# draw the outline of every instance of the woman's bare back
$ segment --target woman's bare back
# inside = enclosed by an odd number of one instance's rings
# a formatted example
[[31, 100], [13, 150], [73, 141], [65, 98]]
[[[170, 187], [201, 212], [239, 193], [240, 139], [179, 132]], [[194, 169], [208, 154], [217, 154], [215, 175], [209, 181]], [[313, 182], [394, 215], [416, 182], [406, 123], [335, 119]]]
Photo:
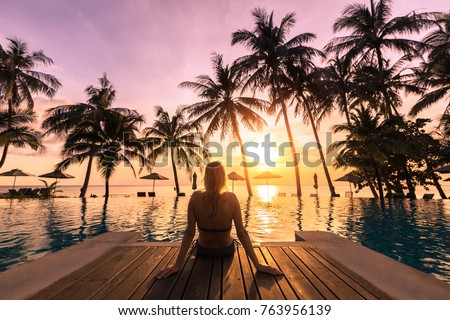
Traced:
[[196, 222], [199, 232], [199, 241], [202, 246], [210, 248], [223, 248], [229, 246], [233, 240], [231, 236], [231, 230], [232, 222], [237, 200], [234, 194], [227, 192], [220, 195], [215, 206], [209, 197], [203, 191], [197, 191], [192, 196], [190, 206], [191, 204], [195, 216]]

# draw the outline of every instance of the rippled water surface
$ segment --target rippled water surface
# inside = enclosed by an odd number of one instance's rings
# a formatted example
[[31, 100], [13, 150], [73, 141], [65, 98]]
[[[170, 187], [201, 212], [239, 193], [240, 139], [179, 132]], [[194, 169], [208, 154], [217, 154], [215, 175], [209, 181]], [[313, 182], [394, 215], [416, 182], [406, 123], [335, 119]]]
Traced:
[[[258, 197], [240, 199], [244, 222], [254, 241], [294, 241], [294, 231], [303, 230], [331, 231], [446, 281], [450, 283], [450, 200], [398, 200], [387, 202], [384, 209], [374, 199], [356, 198], [308, 198], [274, 197], [269, 203]], [[0, 271], [4, 271], [13, 265], [26, 262], [100, 234], [110, 231], [136, 231], [141, 233], [143, 241], [177, 241], [181, 239], [185, 227], [187, 203], [190, 197], [182, 198], [163, 197], [151, 198], [110, 198], [106, 206], [102, 198], [91, 198], [83, 201], [77, 198], [65, 198], [50, 200], [0, 200]]]

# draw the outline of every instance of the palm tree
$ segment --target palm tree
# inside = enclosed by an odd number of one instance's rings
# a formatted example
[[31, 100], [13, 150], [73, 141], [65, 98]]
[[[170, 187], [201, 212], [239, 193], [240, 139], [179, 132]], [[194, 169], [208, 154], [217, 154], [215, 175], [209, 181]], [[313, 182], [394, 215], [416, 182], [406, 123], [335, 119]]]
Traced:
[[329, 188], [331, 196], [334, 197], [338, 196], [335, 191], [327, 166], [318, 134], [317, 129], [317, 116], [312, 113], [317, 114], [318, 105], [330, 105], [331, 102], [327, 93], [323, 89], [321, 76], [323, 70], [315, 68], [292, 68], [289, 71], [292, 81], [293, 95], [296, 102], [294, 111], [295, 115], [303, 114], [303, 119], [306, 124], [311, 124], [311, 125], [316, 142], [325, 175]]
[[[19, 148], [24, 148], [27, 146], [34, 150], [44, 151], [45, 147], [42, 143], [42, 134], [30, 126], [35, 121], [35, 117], [32, 111], [13, 108], [15, 109], [0, 111], [0, 146], [10, 145]], [[0, 168], [4, 165], [6, 159], [7, 153], [4, 151], [0, 160]]]
[[[31, 112], [34, 106], [33, 95], [41, 93], [50, 98], [54, 96], [61, 85], [59, 81], [52, 75], [41, 72], [33, 69], [40, 65], [49, 66], [54, 62], [41, 51], [29, 52], [27, 44], [18, 38], [7, 38], [9, 43], [7, 47], [0, 46], [0, 102], [6, 101], [8, 113], [12, 118], [6, 122], [8, 125], [7, 130], [13, 130], [12, 124], [18, 121], [16, 115], [25, 115], [23, 111], [14, 112], [23, 101], [27, 102], [27, 110]], [[3, 144], [3, 152], [0, 164], [1, 168], [5, 161], [11, 141], [5, 140]], [[13, 142], [16, 146], [21, 144], [17, 139]], [[33, 130], [28, 133], [32, 136], [37, 133]], [[23, 145], [29, 144], [30, 146], [29, 142], [24, 141]], [[20, 135], [15, 137], [20, 139]], [[20, 127], [24, 129], [27, 127]]]
[[[88, 97], [87, 103], [80, 103], [69, 105], [62, 105], [46, 110], [41, 126], [45, 131], [44, 135], [55, 134], [59, 136], [64, 136], [75, 131], [78, 133], [86, 127], [89, 128], [91, 123], [95, 118], [97, 122], [102, 121], [105, 115], [105, 111], [110, 108], [115, 100], [116, 92], [113, 84], [107, 78], [106, 72], [98, 79], [99, 83], [98, 87], [90, 85], [84, 90]], [[80, 192], [80, 197], [85, 197], [89, 183], [95, 151], [96, 150], [92, 150], [92, 154], [88, 154], [88, 164], [83, 185]], [[126, 109], [115, 108], [117, 112], [123, 111]]]
[[284, 119], [294, 164], [296, 183], [297, 195], [301, 197], [301, 188], [298, 159], [289, 122], [287, 107], [285, 100], [286, 98], [283, 93], [285, 87], [289, 82], [288, 69], [294, 65], [306, 67], [312, 63], [311, 61], [314, 57], [321, 56], [321, 52], [304, 45], [315, 38], [315, 34], [307, 33], [300, 34], [289, 40], [286, 39], [287, 35], [296, 22], [295, 17], [295, 13], [288, 13], [281, 21], [279, 26], [274, 25], [273, 16], [273, 12], [268, 14], [265, 9], [257, 8], [252, 11], [255, 22], [255, 27], [253, 31], [243, 29], [237, 31], [232, 34], [232, 45], [240, 43], [249, 48], [252, 52], [251, 54], [237, 59], [236, 64], [241, 72], [250, 74], [243, 89], [252, 88], [255, 90], [268, 88], [273, 107], [269, 111], [274, 114], [277, 108], [281, 108], [281, 113]]
[[426, 36], [423, 41], [431, 47], [427, 61], [423, 63], [418, 71], [418, 84], [426, 88], [431, 88], [432, 90], [426, 93], [413, 107], [410, 112], [410, 116], [416, 116], [419, 112], [443, 99], [448, 101], [443, 115], [450, 115], [450, 13], [442, 13], [437, 16], [436, 21], [438, 28]]
[[77, 127], [69, 133], [62, 151], [63, 160], [57, 166], [58, 168], [65, 169], [72, 164], [77, 163], [81, 163], [86, 159], [97, 159], [98, 168], [100, 172], [105, 180], [105, 198], [109, 198], [109, 183], [110, 179], [118, 165], [122, 163], [131, 168], [136, 177], [136, 173], [132, 164], [131, 160], [137, 159], [143, 164], [145, 160], [143, 142], [137, 138], [137, 134], [139, 126], [144, 123], [143, 117], [133, 110], [125, 109], [104, 109], [104, 116], [100, 122], [94, 118], [90, 122], [85, 121], [82, 127]]
[[[391, 0], [380, 0], [377, 2], [370, 0], [370, 8], [362, 4], [353, 4], [346, 7], [341, 17], [337, 19], [333, 26], [334, 32], [346, 30], [350, 30], [352, 33], [348, 36], [337, 37], [333, 39], [326, 45], [325, 50], [327, 52], [345, 53], [347, 59], [354, 61], [358, 64], [374, 64], [379, 72], [378, 77], [382, 83], [383, 71], [387, 67], [385, 58], [383, 54], [386, 50], [394, 50], [405, 56], [420, 56], [421, 51], [426, 45], [420, 41], [405, 38], [402, 36], [414, 33], [418, 33], [433, 24], [432, 14], [428, 13], [419, 13], [413, 12], [403, 16], [391, 18]], [[395, 115], [399, 115], [397, 108], [393, 104], [385, 88], [380, 88], [380, 92], [384, 98], [386, 110], [389, 116]]]
[[240, 148], [247, 189], [249, 197], [253, 195], [249, 178], [245, 151], [240, 133], [240, 123], [252, 131], [260, 130], [266, 124], [265, 120], [257, 113], [267, 111], [268, 102], [252, 97], [240, 97], [236, 96], [237, 91], [242, 89], [243, 84], [243, 79], [235, 65], [231, 67], [223, 65], [222, 55], [214, 54], [212, 59], [214, 71], [214, 80], [207, 75], [201, 75], [196, 78], [196, 82], [185, 81], [180, 84], [180, 88], [188, 88], [194, 90], [204, 100], [200, 102], [193, 104], [186, 109], [189, 114], [189, 118], [195, 118], [195, 122], [200, 124], [209, 121], [209, 125], [205, 132], [205, 139], [207, 139], [214, 133], [219, 130], [221, 140], [231, 133], [232, 137], [238, 141]]
[[345, 140], [335, 142], [330, 146], [330, 150], [341, 148], [335, 164], [338, 167], [344, 167], [354, 166], [360, 168], [366, 169], [371, 166], [376, 177], [378, 188], [378, 193], [382, 202], [384, 198], [382, 171], [391, 156], [397, 154], [405, 154], [407, 147], [402, 140], [396, 127], [399, 125], [399, 118], [390, 118], [380, 122], [381, 117], [380, 113], [373, 114], [370, 110], [362, 107], [359, 109], [355, 109], [350, 113], [351, 120], [351, 124], [338, 125], [334, 127], [334, 132], [346, 132], [347, 136]]
[[156, 118], [152, 126], [144, 129], [145, 139], [150, 148], [147, 160], [150, 164], [154, 166], [157, 158], [169, 156], [170, 154], [170, 159], [173, 171], [177, 195], [180, 194], [180, 189], [176, 167], [180, 167], [184, 166], [190, 175], [194, 167], [203, 165], [204, 160], [209, 158], [209, 153], [207, 149], [203, 147], [201, 135], [199, 131], [200, 126], [195, 123], [187, 121], [185, 117], [185, 113], [182, 108], [178, 108], [172, 117], [160, 106], [155, 106]]

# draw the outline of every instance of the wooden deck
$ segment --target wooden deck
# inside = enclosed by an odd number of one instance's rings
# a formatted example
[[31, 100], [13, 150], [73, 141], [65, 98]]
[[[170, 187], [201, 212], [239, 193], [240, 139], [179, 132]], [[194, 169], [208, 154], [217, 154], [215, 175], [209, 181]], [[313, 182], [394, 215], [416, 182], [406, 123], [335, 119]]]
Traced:
[[365, 299], [391, 299], [387, 295], [367, 281], [334, 260], [313, 246], [281, 245], [255, 248], [257, 255], [271, 265], [277, 265], [283, 272], [284, 276], [273, 276], [256, 272], [254, 267], [247, 257], [243, 248], [239, 247], [234, 257], [219, 259], [196, 258], [195, 249], [191, 251], [181, 272], [166, 279], [157, 280], [156, 276], [161, 269], [175, 260], [179, 249], [177, 246], [153, 245], [148, 246], [118, 246], [101, 257], [61, 279], [34, 295], [30, 299], [209, 299], [260, 299], [264, 300], [299, 299], [344, 299], [348, 300]]

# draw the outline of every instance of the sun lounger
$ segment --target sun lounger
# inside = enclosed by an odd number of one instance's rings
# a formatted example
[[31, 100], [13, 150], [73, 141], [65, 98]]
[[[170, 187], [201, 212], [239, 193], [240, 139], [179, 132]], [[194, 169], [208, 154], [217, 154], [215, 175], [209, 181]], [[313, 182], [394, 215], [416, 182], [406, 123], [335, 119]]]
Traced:
[[179, 197], [184, 197], [185, 195], [185, 193], [183, 192], [179, 193], [176, 195]]
[[285, 197], [286, 195], [286, 193], [278, 193], [278, 196], [281, 197]]
[[148, 192], [148, 197], [155, 197], [156, 196], [155, 192]]
[[318, 197], [318, 194], [314, 193], [309, 195], [311, 196], [309, 197]]
[[428, 200], [433, 199], [434, 195], [435, 194], [424, 194], [423, 196], [423, 200], [424, 199]]
[[144, 192], [137, 192], [137, 197], [146, 197], [146, 193]]

